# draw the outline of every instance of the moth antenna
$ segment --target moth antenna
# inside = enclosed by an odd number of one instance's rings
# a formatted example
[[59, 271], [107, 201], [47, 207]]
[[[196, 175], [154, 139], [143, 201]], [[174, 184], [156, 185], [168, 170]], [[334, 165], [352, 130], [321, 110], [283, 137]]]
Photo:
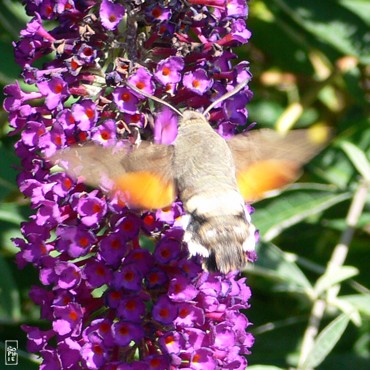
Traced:
[[212, 109], [219, 103], [231, 97], [237, 93], [246, 86], [250, 79], [247, 79], [237, 85], [233, 90], [226, 93], [216, 100], [210, 105], [208, 107], [203, 113], [204, 116], [206, 116], [209, 112]]
[[181, 112], [170, 104], [163, 100], [159, 98], [149, 94], [139, 89], [135, 86], [131, 84], [128, 82], [126, 82], [126, 84], [129, 88], [133, 90], [137, 93], [142, 95], [157, 102], [167, 106], [168, 107], [178, 114], [179, 116], [183, 117], [183, 116], [182, 112]]

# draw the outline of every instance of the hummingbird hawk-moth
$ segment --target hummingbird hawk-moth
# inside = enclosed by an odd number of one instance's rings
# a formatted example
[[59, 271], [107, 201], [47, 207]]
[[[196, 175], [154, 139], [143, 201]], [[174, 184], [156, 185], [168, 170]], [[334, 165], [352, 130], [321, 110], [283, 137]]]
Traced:
[[[85, 183], [95, 187], [100, 186], [103, 178], [107, 178], [114, 182], [114, 189], [120, 193], [129, 207], [137, 209], [159, 209], [170, 205], [177, 195], [182, 202], [186, 213], [184, 217], [184, 240], [187, 244], [190, 255], [202, 255], [205, 269], [226, 273], [244, 268], [246, 261], [246, 253], [255, 248], [255, 229], [245, 207], [245, 201], [251, 202], [262, 198], [268, 191], [282, 187], [296, 180], [303, 165], [321, 149], [322, 145], [310, 140], [309, 130], [294, 130], [283, 136], [270, 129], [252, 130], [244, 134], [239, 134], [226, 141], [213, 130], [206, 118], [207, 112], [219, 102], [228, 98], [243, 88], [244, 82], [212, 104], [203, 114], [195, 111], [186, 110], [182, 113], [174, 109], [181, 117], [179, 124], [177, 137], [172, 145], [157, 144], [143, 140], [137, 147], [109, 148], [92, 144], [78, 145], [57, 152], [51, 159], [54, 163], [61, 160], [68, 174], [75, 176], [82, 176]], [[140, 91], [137, 87], [127, 84], [134, 91], [167, 105], [168, 103]]]

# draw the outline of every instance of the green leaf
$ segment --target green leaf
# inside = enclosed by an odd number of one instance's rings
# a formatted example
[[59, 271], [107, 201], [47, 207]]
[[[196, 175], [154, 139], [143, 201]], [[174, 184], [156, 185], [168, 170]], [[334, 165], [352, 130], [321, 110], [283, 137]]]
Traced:
[[302, 27], [321, 41], [328, 44], [345, 55], [351, 55], [356, 56], [364, 63], [370, 62], [370, 43], [368, 42], [370, 35], [370, 29], [364, 20], [356, 14], [336, 1], [314, 1], [306, 2], [299, 0], [273, 0], [298, 26]]
[[359, 272], [357, 268], [350, 266], [342, 266], [328, 271], [318, 279], [314, 287], [315, 295], [319, 296], [325, 291], [331, 287], [358, 274]]
[[370, 164], [368, 159], [367, 158], [365, 153], [359, 148], [353, 144], [347, 141], [344, 141], [340, 144], [343, 150], [351, 161], [353, 165], [361, 175], [366, 181], [370, 181]]
[[330, 301], [331, 305], [337, 308], [345, 314], [349, 316], [351, 320], [354, 324], [355, 325], [359, 327], [363, 324], [361, 319], [360, 312], [349, 302], [340, 298], [336, 297], [335, 299]]
[[12, 167], [19, 163], [19, 159], [15, 155], [13, 146], [7, 146], [0, 140], [0, 169], [1, 167], [0, 176], [0, 201], [7, 197], [10, 193], [18, 191], [18, 189], [15, 182], [17, 171]]
[[20, 319], [21, 315], [20, 300], [18, 289], [13, 276], [5, 260], [0, 253], [0, 303], [1, 301], [0, 310], [0, 317], [1, 321], [6, 322], [10, 320], [16, 321]]
[[20, 212], [19, 206], [15, 203], [3, 203], [1, 204], [0, 205], [0, 221], [3, 221], [8, 222], [14, 224], [18, 226], [21, 222], [25, 221], [25, 219]]
[[[349, 227], [345, 219], [339, 218], [341, 219], [336, 219], [326, 220], [326, 227], [328, 228], [332, 228], [344, 232], [342, 231]], [[369, 224], [370, 226], [370, 212], [368, 212], [364, 211], [361, 215], [356, 225], [356, 229], [360, 230], [362, 229], [365, 231], [368, 226]]]
[[370, 4], [369, 0], [338, 0], [339, 3], [344, 7], [348, 9], [359, 17], [366, 23], [370, 26], [370, 16], [369, 18], [370, 10]]
[[302, 370], [314, 368], [321, 364], [334, 347], [341, 337], [345, 330], [349, 322], [349, 317], [345, 314], [341, 314], [328, 325], [324, 328], [318, 336], [311, 351], [308, 353], [307, 358], [302, 367]]
[[337, 299], [348, 302], [352, 305], [359, 311], [368, 316], [370, 316], [370, 294], [356, 294], [352, 295], [341, 296]]
[[278, 290], [306, 292], [311, 291], [312, 287], [309, 281], [301, 270], [293, 260], [285, 253], [272, 243], [260, 242], [257, 247], [258, 260], [252, 265], [247, 265], [247, 271], [276, 280], [281, 283]]
[[293, 225], [298, 223], [307, 217], [314, 215], [333, 206], [351, 197], [351, 193], [337, 193], [328, 190], [331, 188], [327, 186], [317, 186], [313, 184], [296, 184], [282, 193], [279, 197], [269, 199], [255, 205], [256, 210], [252, 217], [253, 222], [259, 230], [264, 240], [269, 241], [276, 237], [285, 229]]

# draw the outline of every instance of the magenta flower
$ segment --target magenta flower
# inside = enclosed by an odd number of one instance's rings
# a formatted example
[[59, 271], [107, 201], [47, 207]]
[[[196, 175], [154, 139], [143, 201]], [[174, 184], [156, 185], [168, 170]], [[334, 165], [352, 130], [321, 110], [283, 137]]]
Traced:
[[179, 57], [171, 57], [159, 62], [156, 68], [155, 76], [159, 82], [160, 82], [164, 85], [171, 84], [175, 84], [181, 81], [182, 76], [180, 72], [184, 69], [184, 60]]
[[155, 122], [154, 129], [154, 142], [162, 144], [169, 144], [173, 143], [177, 135], [178, 119], [173, 111], [166, 107], [157, 115]]
[[193, 72], [188, 72], [184, 75], [183, 80], [184, 86], [190, 90], [200, 95], [202, 95], [211, 88], [212, 84], [213, 81], [208, 77], [205, 70], [198, 68], [200, 69], [197, 69]]
[[130, 114], [134, 114], [138, 112], [137, 110], [138, 98], [132, 93], [130, 91], [127, 87], [118, 87], [113, 93], [113, 95], [114, 101], [120, 111], [125, 112]]
[[37, 84], [39, 90], [45, 98], [45, 104], [47, 108], [51, 110], [60, 106], [63, 102], [68, 96], [67, 84], [59, 77], [54, 77], [47, 81], [43, 81]]
[[[232, 48], [246, 43], [251, 36], [244, 19], [248, 13], [247, 1], [241, 0], [136, 1], [88, 0], [24, 0], [28, 16], [33, 17], [15, 45], [16, 62], [22, 66], [24, 82], [37, 88], [35, 92], [25, 92], [18, 83], [5, 87], [4, 108], [8, 111], [12, 134], [20, 137], [14, 148], [21, 161], [22, 169], [17, 179], [21, 192], [30, 199], [33, 215], [20, 226], [23, 237], [12, 240], [19, 251], [15, 261], [20, 269], [31, 263], [39, 273], [40, 286], [31, 287], [30, 297], [40, 308], [40, 318], [50, 323], [46, 330], [23, 325], [28, 341], [28, 350], [39, 354], [41, 361], [40, 369], [101, 369], [108, 370], [245, 369], [254, 338], [247, 332], [250, 323], [241, 310], [249, 309], [250, 289], [237, 272], [226, 274], [203, 272], [200, 256], [189, 258], [183, 239], [183, 206], [178, 200], [165, 209], [140, 211], [127, 208], [117, 197], [88, 187], [81, 178], [73, 178], [55, 168], [48, 158], [61, 149], [90, 142], [107, 147], [153, 138], [156, 143], [171, 145], [176, 137], [179, 118], [165, 107], [157, 107], [144, 95], [129, 87], [127, 82], [143, 92], [165, 100], [179, 109], [205, 109], [214, 101], [241, 82], [250, 79], [248, 62], [236, 63]], [[229, 137], [248, 120], [245, 106], [253, 96], [247, 86], [232, 98], [219, 104], [210, 111], [209, 121], [222, 136]], [[46, 62], [41, 68], [39, 58]]]
[[125, 8], [120, 4], [116, 4], [109, 0], [103, 0], [100, 7], [100, 11], [99, 13], [101, 20], [102, 24], [106, 29], [110, 30], [114, 30], [122, 19], [124, 15], [125, 11]]

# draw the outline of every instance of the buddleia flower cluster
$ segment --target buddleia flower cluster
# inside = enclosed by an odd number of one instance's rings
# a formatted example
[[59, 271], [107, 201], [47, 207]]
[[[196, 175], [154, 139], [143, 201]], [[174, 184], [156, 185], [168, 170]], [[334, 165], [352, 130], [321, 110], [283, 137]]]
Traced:
[[[173, 0], [153, 1], [131, 0], [23, 0], [28, 15], [32, 17], [15, 44], [15, 60], [22, 68], [23, 85], [16, 83], [6, 87], [4, 107], [8, 111], [12, 134], [19, 137], [14, 149], [21, 160], [21, 170], [17, 179], [20, 190], [29, 200], [34, 214], [21, 225], [22, 237], [13, 240], [19, 251], [16, 261], [20, 269], [31, 263], [38, 271], [40, 284], [31, 288], [30, 297], [40, 308], [41, 318], [49, 323], [47, 330], [23, 325], [28, 338], [28, 350], [41, 356], [40, 369], [103, 369], [107, 370], [148, 369], [245, 369], [254, 337], [246, 330], [251, 323], [241, 311], [249, 307], [250, 289], [236, 271], [226, 275], [202, 271], [200, 257], [189, 258], [180, 221], [183, 211], [181, 202], [176, 202], [166, 209], [141, 212], [130, 209], [100, 189], [92, 189], [79, 180], [58, 169], [47, 159], [60, 150], [79, 143], [92, 142], [107, 147], [121, 143], [148, 139], [167, 144], [175, 139], [178, 118], [174, 113], [156, 107], [144, 96], [131, 89], [127, 83], [146, 93], [163, 99], [178, 109], [195, 109], [200, 111], [238, 84], [250, 78], [247, 61], [239, 62], [232, 48], [247, 43], [251, 32], [246, 28], [247, 2], [242, 0]], [[226, 138], [234, 134], [247, 120], [246, 105], [253, 95], [247, 85], [241, 92], [211, 109], [209, 120], [217, 132]]]

